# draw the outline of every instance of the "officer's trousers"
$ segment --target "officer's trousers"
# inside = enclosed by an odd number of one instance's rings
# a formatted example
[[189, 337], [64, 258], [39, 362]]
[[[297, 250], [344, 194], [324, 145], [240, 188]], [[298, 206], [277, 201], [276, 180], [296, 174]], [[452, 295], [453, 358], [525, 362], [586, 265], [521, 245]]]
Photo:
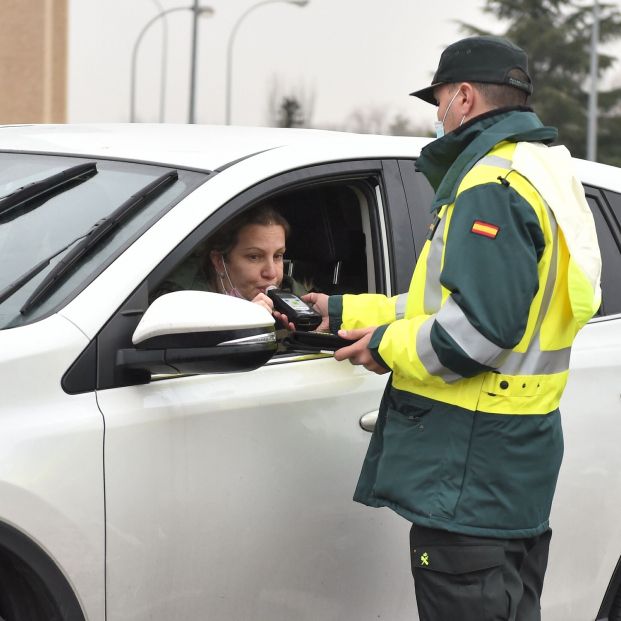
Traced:
[[410, 546], [416, 595], [420, 621], [541, 621], [540, 600], [547, 563], [551, 532], [550, 528], [540, 536], [526, 539], [497, 539], [468, 536], [414, 525], [410, 533]]

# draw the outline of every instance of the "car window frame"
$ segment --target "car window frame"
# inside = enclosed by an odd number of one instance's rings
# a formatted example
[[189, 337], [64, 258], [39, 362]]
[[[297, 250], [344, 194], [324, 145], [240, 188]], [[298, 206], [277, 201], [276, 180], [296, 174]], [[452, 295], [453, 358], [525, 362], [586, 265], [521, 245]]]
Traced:
[[415, 170], [416, 158], [399, 160], [399, 168], [403, 180], [414, 239], [415, 253], [415, 260], [417, 260], [427, 239], [430, 225], [433, 221], [434, 217], [431, 207], [435, 193], [431, 185], [423, 173]]
[[[591, 209], [598, 209], [601, 216], [606, 225], [615, 246], [616, 253], [621, 263], [621, 228], [618, 217], [612, 209], [608, 195], [608, 190], [584, 183], [583, 185], [586, 199]], [[606, 312], [606, 301], [607, 293], [610, 288], [608, 284], [602, 281], [602, 302], [604, 309], [604, 314], [597, 314], [591, 321], [596, 322], [605, 321], [621, 315], [621, 308], [613, 312]], [[603, 243], [610, 243], [610, 239], [605, 241], [598, 237], [601, 250]], [[605, 254], [602, 250], [602, 261]], [[592, 200], [594, 206], [590, 205]]]
[[[70, 394], [134, 385], [143, 381], [121, 378], [115, 367], [116, 353], [120, 348], [131, 347], [131, 336], [148, 305], [148, 292], [169, 273], [172, 268], [184, 259], [198, 243], [223, 224], [252, 205], [275, 194], [322, 182], [354, 181], [376, 177], [379, 181], [382, 215], [386, 223], [386, 239], [381, 239], [379, 221], [372, 224], [372, 242], [376, 268], [380, 273], [376, 278], [376, 292], [389, 294], [385, 276], [388, 270], [397, 277], [391, 280], [397, 286], [405, 281], [394, 267], [402, 262], [402, 257], [415, 254], [404, 192], [396, 160], [358, 159], [309, 166], [275, 175], [244, 190], [215, 210], [166, 255], [109, 319], [93, 340], [66, 372], [62, 382], [63, 389]], [[295, 359], [307, 360], [324, 354], [306, 354]], [[389, 265], [385, 264], [383, 247], [388, 249]], [[162, 381], [183, 377], [182, 375], [167, 376]], [[409, 283], [413, 262], [407, 265]], [[371, 220], [380, 215], [371, 210]]]

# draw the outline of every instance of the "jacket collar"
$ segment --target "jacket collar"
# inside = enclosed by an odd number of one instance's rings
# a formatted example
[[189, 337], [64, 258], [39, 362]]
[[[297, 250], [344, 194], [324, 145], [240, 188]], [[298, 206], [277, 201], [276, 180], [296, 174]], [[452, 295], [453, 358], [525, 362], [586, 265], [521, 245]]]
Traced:
[[425, 175], [436, 192], [432, 206], [432, 211], [443, 205], [454, 202], [460, 182], [478, 160], [491, 150], [495, 145], [505, 140], [549, 143], [556, 139], [558, 133], [555, 128], [543, 126], [536, 114], [529, 108], [523, 107], [494, 109], [477, 117], [467, 123], [424, 147], [416, 163], [416, 169]]

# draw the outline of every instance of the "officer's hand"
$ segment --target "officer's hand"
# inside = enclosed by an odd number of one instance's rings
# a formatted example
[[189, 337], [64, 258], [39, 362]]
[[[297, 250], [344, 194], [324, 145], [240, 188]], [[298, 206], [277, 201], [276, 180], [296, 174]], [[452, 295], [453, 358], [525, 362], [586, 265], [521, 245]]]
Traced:
[[329, 297], [328, 295], [320, 293], [310, 293], [302, 296], [300, 298], [322, 315], [322, 321], [315, 331], [320, 332], [325, 332], [329, 331], [328, 301]]
[[338, 335], [343, 338], [355, 341], [352, 345], [338, 349], [334, 354], [334, 358], [339, 361], [348, 360], [354, 365], [362, 365], [368, 370], [377, 374], [384, 374], [388, 372], [388, 369], [376, 362], [368, 348], [375, 327], [351, 330], [339, 330]]

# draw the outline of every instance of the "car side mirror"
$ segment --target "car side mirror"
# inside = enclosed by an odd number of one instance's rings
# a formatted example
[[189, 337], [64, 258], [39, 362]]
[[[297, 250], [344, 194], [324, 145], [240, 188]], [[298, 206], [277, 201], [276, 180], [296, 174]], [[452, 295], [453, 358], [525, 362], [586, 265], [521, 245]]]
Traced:
[[151, 374], [174, 374], [183, 373], [196, 374], [250, 371], [263, 365], [273, 356], [277, 348], [274, 318], [264, 307], [245, 300], [215, 293], [192, 291], [180, 291], [163, 295], [154, 301], [145, 312], [132, 337], [135, 348], [117, 351], [117, 365], [129, 372], [143, 377], [143, 381], [149, 381]]

